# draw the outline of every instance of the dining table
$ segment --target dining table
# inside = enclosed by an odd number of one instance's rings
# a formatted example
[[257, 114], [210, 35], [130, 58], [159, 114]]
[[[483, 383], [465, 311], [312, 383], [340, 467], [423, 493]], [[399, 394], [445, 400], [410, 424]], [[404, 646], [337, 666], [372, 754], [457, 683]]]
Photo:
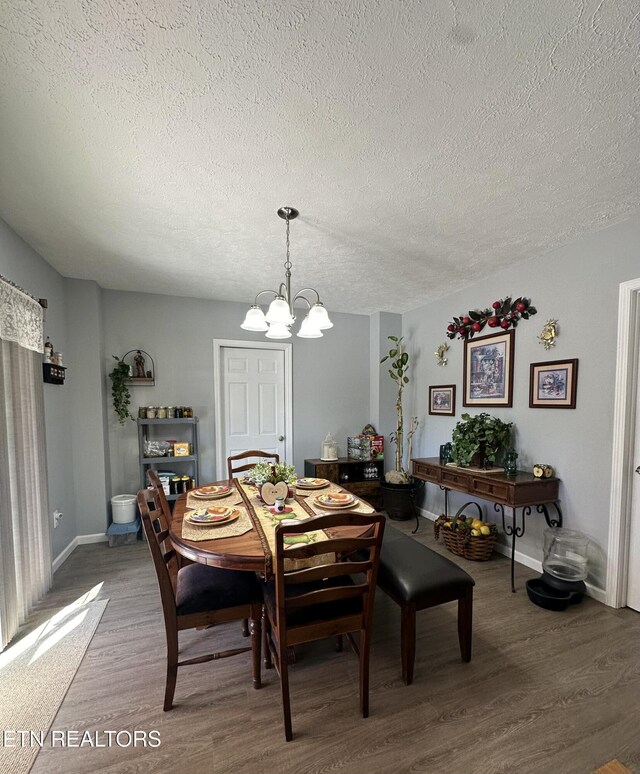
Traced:
[[[169, 538], [176, 552], [188, 560], [215, 567], [256, 572], [266, 580], [272, 580], [274, 571], [273, 561], [275, 527], [284, 519], [306, 519], [324, 513], [335, 513], [336, 509], [324, 507], [316, 499], [321, 493], [353, 496], [352, 504], [340, 510], [370, 513], [376, 511], [370, 504], [339, 486], [329, 482], [315, 489], [304, 489], [292, 486], [285, 504], [286, 514], [274, 513], [273, 507], [265, 504], [259, 496], [259, 490], [246, 479], [237, 478], [230, 482], [226, 480], [204, 485], [180, 495], [175, 502], [169, 530]], [[193, 514], [203, 514], [211, 506], [226, 507], [234, 511], [235, 521], [227, 527], [223, 525], [192, 524]], [[341, 526], [325, 531], [327, 537], [360, 537], [369, 528], [359, 526]], [[241, 530], [243, 534], [227, 534]], [[212, 493], [211, 499], [207, 498], [208, 491]]]

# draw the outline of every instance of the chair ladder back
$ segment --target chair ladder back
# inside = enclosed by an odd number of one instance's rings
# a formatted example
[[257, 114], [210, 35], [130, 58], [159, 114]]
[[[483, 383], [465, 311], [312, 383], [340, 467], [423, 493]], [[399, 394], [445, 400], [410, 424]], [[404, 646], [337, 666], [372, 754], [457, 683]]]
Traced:
[[[275, 541], [276, 603], [279, 629], [284, 630], [287, 611], [354, 598], [362, 598], [363, 626], [371, 620], [373, 593], [375, 586], [385, 520], [383, 516], [377, 513], [367, 514], [349, 512], [318, 516], [290, 525], [280, 525], [276, 528]], [[345, 526], [368, 526], [372, 527], [367, 537], [343, 537], [331, 538], [285, 549], [284, 536], [300, 535]], [[309, 568], [285, 571], [285, 560], [308, 559], [321, 555], [343, 553], [350, 556], [364, 551], [368, 554], [363, 561], [327, 561]], [[344, 578], [344, 584], [336, 584], [324, 589], [308, 591], [295, 595], [287, 594], [287, 589], [293, 590], [296, 585], [331, 578], [335, 579]], [[365, 582], [354, 584], [350, 575], [364, 573]]]
[[243, 465], [235, 466], [233, 463], [237, 461], [252, 458], [259, 458], [263, 460], [271, 460], [274, 464], [280, 461], [279, 453], [257, 450], [250, 450], [239, 454], [228, 457], [227, 460], [229, 486], [233, 486], [234, 473], [239, 473], [249, 470], [255, 466], [255, 461]]
[[[147, 541], [152, 557], [160, 590], [165, 616], [167, 612], [167, 606], [175, 611], [175, 598], [178, 568], [178, 563], [175, 551], [172, 547], [168, 538], [168, 525], [155, 491], [147, 489], [142, 489], [137, 493], [138, 505]], [[152, 498], [153, 509], [149, 508], [148, 496]]]
[[158, 492], [160, 504], [168, 522], [170, 522], [172, 518], [172, 513], [157, 471], [151, 468], [147, 472], [147, 477], [154, 490]]

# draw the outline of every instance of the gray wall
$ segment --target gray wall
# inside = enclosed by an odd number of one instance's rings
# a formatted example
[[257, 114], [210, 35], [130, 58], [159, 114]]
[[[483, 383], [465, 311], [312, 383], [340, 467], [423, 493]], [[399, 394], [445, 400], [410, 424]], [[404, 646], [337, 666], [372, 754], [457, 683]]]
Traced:
[[[59, 554], [78, 533], [76, 518], [72, 456], [73, 452], [71, 438], [72, 402], [69, 384], [73, 378], [73, 372], [70, 368], [66, 385], [44, 384], [45, 420], [47, 446], [48, 486], [53, 557]], [[67, 365], [71, 354], [67, 332], [65, 280], [10, 228], [4, 221], [0, 219], [0, 273], [38, 298], [47, 298], [49, 306], [45, 313], [45, 336], [49, 336], [56, 351], [62, 351]], [[57, 529], [53, 530], [52, 515], [54, 510], [60, 510], [64, 516]]]
[[[200, 421], [201, 480], [215, 480], [213, 352], [214, 338], [264, 342], [264, 335], [244, 332], [240, 327], [247, 306], [235, 303], [112, 291], [104, 291], [104, 345], [103, 362], [106, 373], [113, 367], [112, 355], [122, 356], [131, 349], [142, 348], [153, 356], [156, 369], [156, 386], [131, 387], [133, 410], [140, 405], [191, 405]], [[329, 431], [338, 440], [340, 453], [346, 454], [346, 437], [361, 430], [370, 419], [369, 402], [369, 320], [367, 316], [331, 313], [335, 327], [327, 331], [322, 339], [301, 339], [295, 336], [290, 340], [293, 346], [294, 463], [301, 474], [304, 469], [304, 458], [319, 456], [322, 441]], [[135, 492], [139, 486], [136, 425], [132, 421], [121, 427], [113, 411], [107, 391], [111, 484], [112, 494]]]
[[[406, 393], [406, 415], [416, 414], [422, 422], [414, 444], [414, 456], [436, 456], [440, 444], [448, 440], [462, 411], [462, 341], [451, 340], [447, 367], [437, 367], [433, 353], [445, 337], [446, 325], [454, 314], [487, 305], [508, 294], [529, 296], [540, 312], [516, 330], [514, 407], [490, 411], [515, 425], [520, 467], [528, 468], [536, 461], [551, 463], [562, 480], [561, 497], [566, 526], [585, 531], [594, 542], [591, 582], [603, 588], [607, 545], [618, 291], [620, 283], [640, 276], [640, 217], [633, 218], [495, 276], [402, 316], [387, 314], [368, 316], [332, 314], [335, 325], [320, 341], [293, 338], [294, 462], [301, 471], [304, 458], [318, 456], [322, 439], [330, 431], [339, 442], [341, 455], [346, 452], [346, 438], [372, 420], [386, 436], [393, 428], [393, 390], [378, 364], [387, 347], [386, 335], [402, 330], [413, 359], [413, 379]], [[0, 220], [0, 272], [36, 296], [50, 299], [45, 330], [70, 367], [65, 387], [45, 385], [45, 398], [50, 506], [64, 511], [65, 519], [53, 535], [53, 551], [56, 556], [75, 536], [103, 532], [108, 520], [108, 501], [112, 494], [137, 491], [138, 483], [136, 423], [120, 426], [112, 409], [107, 374], [115, 364], [111, 357], [141, 346], [155, 357], [157, 386], [132, 388], [132, 405], [191, 404], [201, 420], [202, 479], [214, 477], [213, 338], [259, 341], [262, 337], [239, 329], [246, 308], [241, 304], [101, 290], [92, 282], [65, 280]], [[541, 410], [528, 408], [529, 363], [579, 357], [578, 400], [576, 410]], [[428, 415], [428, 385], [452, 383], [458, 386], [456, 418]], [[541, 560], [543, 519], [533, 514], [517, 547], [525, 556]], [[547, 318], [559, 319], [560, 333], [556, 347], [547, 353], [536, 339]], [[442, 493], [430, 485], [424, 507], [435, 514], [442, 510]]]
[[106, 428], [108, 388], [105, 382], [103, 363], [104, 358], [102, 304], [103, 291], [95, 282], [68, 279], [66, 285], [68, 323], [69, 356], [66, 362], [69, 369], [69, 387], [73, 408], [70, 425], [72, 438], [74, 485], [78, 531], [79, 535], [96, 535], [104, 532], [106, 527], [106, 507], [110, 497], [110, 470]]
[[[562, 481], [560, 493], [566, 526], [586, 532], [593, 540], [591, 583], [604, 588], [608, 536], [613, 410], [619, 283], [640, 277], [640, 217], [636, 217], [501, 273], [462, 291], [404, 315], [403, 332], [417, 360], [414, 375], [416, 413], [425, 420], [418, 435], [414, 456], [437, 456], [440, 444], [449, 440], [456, 422], [464, 411], [474, 414], [484, 410], [514, 424], [519, 467], [529, 470], [535, 461], [551, 464]], [[468, 310], [490, 306], [493, 301], [507, 295], [530, 297], [539, 314], [517, 326], [515, 340], [514, 408], [466, 409], [462, 407], [462, 378], [464, 342], [445, 338], [446, 326], [452, 317]], [[576, 410], [529, 409], [529, 363], [576, 357], [580, 359]], [[428, 384], [457, 384], [456, 417], [428, 416]], [[519, 551], [541, 561], [543, 518], [533, 514], [527, 521], [525, 536], [517, 542]], [[548, 318], [558, 319], [560, 332], [556, 346], [547, 352], [536, 338]], [[435, 514], [444, 509], [441, 490], [429, 485], [425, 507]], [[448, 366], [438, 367], [433, 354], [440, 342], [449, 342]], [[463, 502], [462, 495], [452, 494], [453, 507]]]

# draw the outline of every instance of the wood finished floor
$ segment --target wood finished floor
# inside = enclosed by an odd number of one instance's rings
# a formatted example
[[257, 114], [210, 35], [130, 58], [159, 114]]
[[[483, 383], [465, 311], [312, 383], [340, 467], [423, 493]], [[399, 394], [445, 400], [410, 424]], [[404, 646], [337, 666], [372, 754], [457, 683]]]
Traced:
[[[99, 627], [54, 722], [55, 730], [158, 730], [162, 739], [160, 748], [42, 748], [32, 770], [33, 774], [163, 774], [173, 772], [184, 774], [401, 774], [589, 774], [613, 758], [640, 774], [639, 698], [640, 694], [640, 615], [628, 609], [612, 610], [589, 598], [560, 614], [542, 610], [528, 600], [523, 582], [535, 573], [517, 565], [517, 594], [510, 593], [508, 559], [498, 556], [486, 563], [457, 561], [475, 577], [474, 640], [472, 663], [461, 663], [457, 644], [455, 603], [418, 613], [418, 641], [415, 683], [407, 688], [400, 679], [399, 610], [381, 592], [377, 596], [371, 671], [371, 716], [365, 720], [358, 715], [357, 661], [349, 650], [335, 654], [331, 641], [301, 647], [291, 677], [294, 741], [284, 742], [277, 674], [263, 671], [263, 689], [252, 689], [249, 654], [179, 670], [175, 708], [167, 714], [161, 710], [164, 680], [164, 632], [156, 583], [147, 546], [140, 542], [133, 547], [108, 548], [106, 544], [79, 546], [56, 574], [53, 588], [31, 619], [32, 625], [102, 581], [101, 596], [111, 599]], [[238, 624], [192, 633], [183, 639], [192, 654], [212, 636], [225, 648], [242, 641]], [[446, 550], [434, 542], [431, 524], [425, 521], [416, 538], [446, 555]], [[412, 524], [394, 523], [405, 532]]]

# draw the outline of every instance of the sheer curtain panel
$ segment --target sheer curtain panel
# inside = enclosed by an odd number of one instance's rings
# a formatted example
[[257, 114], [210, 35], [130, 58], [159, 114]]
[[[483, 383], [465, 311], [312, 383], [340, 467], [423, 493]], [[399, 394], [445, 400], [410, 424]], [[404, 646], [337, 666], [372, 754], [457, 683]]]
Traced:
[[43, 310], [38, 302], [12, 285], [0, 279], [0, 651], [11, 640], [35, 603], [41, 598], [51, 585], [51, 541], [48, 510], [42, 363], [43, 333]]

